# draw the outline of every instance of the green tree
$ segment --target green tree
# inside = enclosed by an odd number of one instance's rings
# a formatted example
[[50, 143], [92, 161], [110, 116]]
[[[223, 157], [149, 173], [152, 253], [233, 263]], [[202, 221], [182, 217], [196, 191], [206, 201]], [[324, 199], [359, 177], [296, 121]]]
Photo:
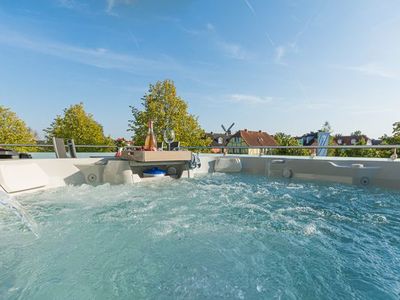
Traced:
[[363, 135], [363, 133], [359, 130], [357, 130], [353, 132], [349, 135], [359, 137]]
[[[293, 137], [287, 134], [281, 132], [274, 134], [274, 138], [279, 146], [300, 146], [300, 144], [298, 140], [297, 140]], [[276, 149], [272, 152], [276, 155], [292, 155], [305, 156], [310, 154], [309, 150], [305, 149], [299, 149], [293, 148], [295, 149]]]
[[332, 129], [330, 123], [327, 121], [325, 121], [320, 131], [324, 132], [328, 132], [331, 133], [332, 131]]
[[[380, 157], [380, 155], [379, 150], [374, 149], [370, 148], [369, 149], [365, 148], [361, 149], [341, 149], [338, 156], [347, 157]], [[359, 139], [355, 146], [367, 145], [367, 141], [365, 138], [365, 134], [363, 134], [361, 130], [357, 130], [353, 132], [352, 131], [351, 136], [358, 137]]]
[[142, 97], [141, 101], [142, 110], [133, 106], [130, 106], [132, 113], [133, 119], [129, 121], [129, 127], [128, 131], [134, 131], [133, 137], [135, 145], [143, 145], [146, 137], [148, 128], [147, 125], [149, 120], [154, 121], [154, 132], [158, 142], [163, 141], [163, 132], [166, 128], [173, 129], [175, 133], [175, 140], [180, 142], [182, 146], [206, 146], [210, 144], [210, 139], [205, 138], [205, 132], [200, 126], [197, 117], [188, 112], [188, 104], [182, 98], [177, 95], [176, 88], [173, 81], [168, 80], [159, 81], [154, 84], [150, 84], [148, 92]]
[[[63, 116], [58, 115], [47, 129], [44, 130], [46, 139], [48, 143], [52, 143], [52, 138], [55, 137], [67, 139], [74, 139], [75, 144], [90, 145], [115, 145], [110, 137], [106, 137], [103, 132], [103, 127], [98, 122], [94, 120], [93, 115], [85, 112], [83, 103], [78, 103], [80, 104], [72, 105], [68, 108], [64, 109], [64, 113]], [[94, 148], [80, 148], [79, 151], [84, 151], [89, 152], [94, 151]], [[102, 149], [102, 151], [110, 151], [110, 149]]]
[[388, 137], [386, 135], [384, 140], [388, 141], [387, 142], [387, 144], [400, 144], [400, 122], [395, 122], [393, 125], [393, 132], [392, 130], [393, 135], [392, 137]]
[[400, 122], [395, 122], [393, 125], [393, 132], [392, 132], [394, 136], [394, 137], [398, 137], [400, 141]]
[[[345, 151], [346, 151], [345, 149], [335, 148], [337, 149], [329, 149], [328, 152], [328, 156], [331, 156], [346, 157], [347, 155]], [[329, 145], [337, 146], [341, 146], [335, 142], [340, 139], [341, 139], [343, 135], [340, 133], [338, 133], [333, 136], [330, 137], [330, 140]]]
[[393, 124], [393, 128], [392, 132], [393, 136], [388, 136], [386, 133], [385, 135], [381, 137], [383, 144], [391, 145], [400, 144], [400, 122], [396, 122]]
[[[400, 143], [400, 122], [395, 122], [393, 125], [393, 136], [389, 136], [385, 134], [385, 135], [381, 137], [382, 143], [384, 145], [399, 145]], [[390, 157], [393, 153], [392, 149], [390, 149], [385, 150], [378, 150], [379, 156], [382, 157], [386, 158]], [[398, 149], [397, 151], [398, 155], [400, 154], [399, 152], [400, 152]]]
[[[36, 144], [34, 133], [27, 126], [23, 120], [22, 120], [13, 112], [10, 109], [0, 105], [0, 144]], [[32, 152], [37, 150], [36, 148], [28, 147], [16, 147], [15, 150], [22, 152]]]

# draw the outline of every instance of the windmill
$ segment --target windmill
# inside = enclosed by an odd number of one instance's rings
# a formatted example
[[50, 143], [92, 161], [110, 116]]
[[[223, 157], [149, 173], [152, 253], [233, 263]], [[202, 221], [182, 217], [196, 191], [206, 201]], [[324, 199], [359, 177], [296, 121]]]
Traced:
[[224, 131], [226, 135], [231, 135], [231, 131], [232, 127], [236, 124], [233, 122], [227, 130], [223, 124], [221, 126]]

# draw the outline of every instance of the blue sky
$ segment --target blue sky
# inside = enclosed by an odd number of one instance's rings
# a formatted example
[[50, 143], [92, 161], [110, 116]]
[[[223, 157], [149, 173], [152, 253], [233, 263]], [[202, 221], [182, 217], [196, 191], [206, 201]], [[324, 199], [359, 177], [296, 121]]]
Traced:
[[220, 131], [220, 124], [236, 123], [235, 129], [265, 130], [270, 133], [282, 131], [296, 136], [320, 128], [325, 119], [330, 122], [335, 133], [347, 134], [358, 129], [375, 138], [392, 131], [392, 123], [400, 120], [400, 2], [396, 0], [325, 0], [305, 1], [283, 0], [278, 1], [256, 0], [38, 0], [0, 0], [0, 104], [11, 108], [40, 134], [65, 107], [83, 101], [86, 107], [104, 127], [105, 133], [117, 137], [130, 135], [126, 130], [130, 112], [129, 105], [138, 105], [149, 84], [167, 78], [175, 81], [179, 93], [189, 104], [190, 112], [198, 116], [201, 124], [208, 131]]

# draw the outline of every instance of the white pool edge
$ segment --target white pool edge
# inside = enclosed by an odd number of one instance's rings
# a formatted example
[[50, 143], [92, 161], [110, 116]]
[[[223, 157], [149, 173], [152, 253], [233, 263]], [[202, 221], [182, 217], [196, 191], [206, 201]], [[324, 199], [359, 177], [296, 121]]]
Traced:
[[[216, 161], [220, 160], [239, 159], [241, 164], [241, 172], [275, 178], [291, 178], [350, 184], [367, 187], [372, 186], [400, 190], [400, 160], [395, 160], [376, 158], [306, 157], [284, 156], [267, 156], [229, 155], [225, 156], [212, 154], [200, 154], [201, 167], [183, 172], [182, 177], [193, 177], [199, 174], [213, 173]], [[129, 162], [121, 160], [112, 160], [104, 158], [51, 159], [0, 160], [0, 190], [9, 195], [18, 195], [22, 193], [32, 192], [70, 185], [95, 184], [109, 183], [114, 184], [133, 184], [140, 181], [140, 177], [132, 173]]]

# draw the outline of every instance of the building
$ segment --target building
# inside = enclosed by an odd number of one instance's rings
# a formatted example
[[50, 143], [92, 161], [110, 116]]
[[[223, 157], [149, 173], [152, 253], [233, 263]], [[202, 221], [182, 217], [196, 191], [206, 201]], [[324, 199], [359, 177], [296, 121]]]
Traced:
[[338, 145], [356, 145], [362, 143], [360, 142], [364, 142], [367, 145], [371, 145], [373, 144], [373, 140], [372, 140], [368, 137], [365, 135], [354, 135], [344, 136], [338, 135], [334, 137], [334, 142]]
[[[240, 130], [231, 136], [227, 144], [228, 147], [234, 147], [228, 150], [228, 153], [233, 154], [241, 154], [258, 155], [266, 152], [262, 149], [257, 149], [245, 148], [248, 147], [252, 147], [265, 146], [263, 147], [271, 146], [275, 146], [278, 144], [273, 137], [267, 133], [260, 130], [258, 131], [251, 131], [244, 129], [245, 130]], [[246, 147], [244, 148], [234, 148], [236, 147]]]
[[217, 147], [226, 146], [228, 143], [232, 135], [233, 134], [221, 133], [217, 133], [209, 132], [211, 133], [206, 133], [206, 137], [211, 139], [212, 141], [210, 145], [208, 146], [215, 147], [217, 148], [211, 148], [211, 152], [216, 153], [221, 153], [222, 151], [222, 149]]
[[305, 146], [309, 146], [318, 145], [318, 132], [309, 132], [311, 133], [304, 134], [304, 135], [300, 137], [296, 137], [296, 138], [299, 142], [300, 145]]

